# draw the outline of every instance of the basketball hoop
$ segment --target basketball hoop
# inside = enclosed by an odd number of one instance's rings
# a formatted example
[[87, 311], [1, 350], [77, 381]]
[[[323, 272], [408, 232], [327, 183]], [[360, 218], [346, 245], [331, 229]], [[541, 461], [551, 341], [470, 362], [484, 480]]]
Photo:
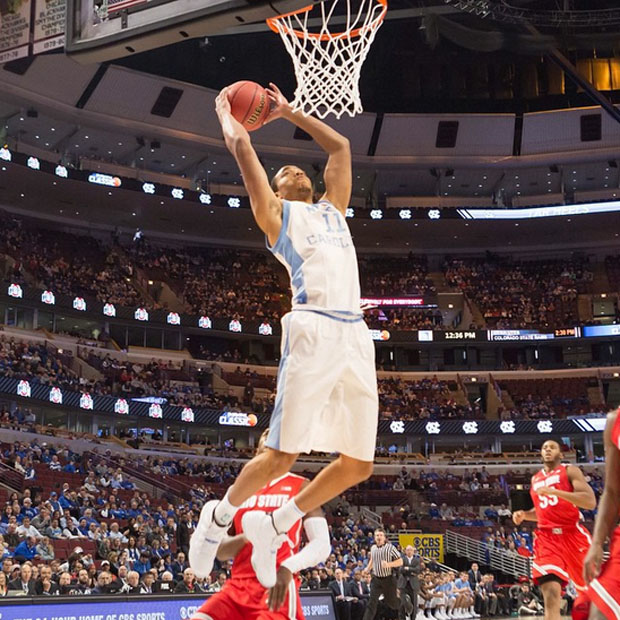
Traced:
[[[322, 119], [332, 112], [339, 119], [345, 112], [352, 117], [363, 111], [359, 91], [359, 82], [361, 69], [378, 29], [383, 22], [387, 9], [387, 0], [326, 0], [320, 3], [319, 27], [310, 32], [310, 16], [314, 5], [276, 17], [267, 19], [268, 26], [275, 32], [279, 33], [293, 61], [297, 84], [294, 98], [291, 104], [295, 111], [301, 111], [306, 115], [314, 114]], [[344, 29], [337, 32], [330, 29], [330, 20], [335, 28], [344, 20]], [[340, 16], [334, 12], [340, 7], [346, 8], [346, 13]]]

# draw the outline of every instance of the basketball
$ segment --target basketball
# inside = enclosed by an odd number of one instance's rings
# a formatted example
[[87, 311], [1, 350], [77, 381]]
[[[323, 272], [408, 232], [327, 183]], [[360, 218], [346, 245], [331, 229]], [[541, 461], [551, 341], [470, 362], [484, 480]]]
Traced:
[[231, 112], [234, 118], [243, 125], [246, 130], [251, 131], [259, 129], [264, 123], [270, 111], [270, 101], [265, 89], [260, 84], [250, 81], [239, 81], [231, 85], [228, 94], [228, 99], [231, 105]]

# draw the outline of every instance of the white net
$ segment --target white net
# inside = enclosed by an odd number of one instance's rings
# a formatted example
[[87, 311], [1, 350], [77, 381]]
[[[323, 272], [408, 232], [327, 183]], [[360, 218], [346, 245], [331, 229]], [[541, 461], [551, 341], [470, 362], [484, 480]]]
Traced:
[[[340, 118], [345, 112], [352, 117], [363, 111], [359, 90], [359, 82], [361, 69], [377, 31], [383, 20], [387, 6], [386, 0], [327, 0], [320, 3], [320, 8], [307, 9], [268, 20], [269, 25], [279, 33], [293, 61], [297, 84], [292, 106], [294, 110], [324, 118], [331, 113]], [[320, 25], [314, 29], [310, 27], [312, 16], [320, 11]]]

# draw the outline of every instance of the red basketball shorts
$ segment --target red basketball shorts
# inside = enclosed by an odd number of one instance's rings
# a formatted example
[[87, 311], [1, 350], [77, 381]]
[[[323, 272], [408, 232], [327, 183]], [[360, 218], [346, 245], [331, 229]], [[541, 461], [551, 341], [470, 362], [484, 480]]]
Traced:
[[266, 604], [268, 593], [255, 579], [230, 579], [221, 591], [211, 596], [193, 615], [191, 620], [304, 620], [303, 612], [297, 586], [294, 579], [289, 586], [289, 591], [281, 608], [276, 612], [269, 611]]
[[590, 583], [586, 595], [589, 599], [605, 616], [609, 620], [620, 620], [620, 527], [617, 527], [613, 535], [610, 548], [610, 557], [604, 564], [601, 570], [601, 574]]
[[586, 585], [583, 576], [583, 568], [584, 560], [591, 543], [591, 536], [585, 527], [578, 525], [574, 528], [537, 529], [535, 533], [534, 546], [534, 557], [532, 565], [534, 583], [538, 583], [541, 578], [550, 575], [557, 576], [565, 585], [570, 579], [574, 583], [577, 589], [581, 591], [585, 589]]

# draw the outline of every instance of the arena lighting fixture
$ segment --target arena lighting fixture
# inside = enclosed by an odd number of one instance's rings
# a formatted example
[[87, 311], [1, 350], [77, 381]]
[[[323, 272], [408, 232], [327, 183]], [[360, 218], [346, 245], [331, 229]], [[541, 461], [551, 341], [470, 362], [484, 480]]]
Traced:
[[35, 170], [40, 170], [40, 162], [38, 158], [34, 157], [29, 157], [27, 161], [27, 166], [32, 169]]
[[609, 201], [611, 202], [590, 203], [554, 206], [511, 209], [457, 209], [457, 213], [464, 219], [489, 220], [501, 220], [532, 219], [548, 217], [584, 215], [602, 213], [620, 212], [620, 201]]

